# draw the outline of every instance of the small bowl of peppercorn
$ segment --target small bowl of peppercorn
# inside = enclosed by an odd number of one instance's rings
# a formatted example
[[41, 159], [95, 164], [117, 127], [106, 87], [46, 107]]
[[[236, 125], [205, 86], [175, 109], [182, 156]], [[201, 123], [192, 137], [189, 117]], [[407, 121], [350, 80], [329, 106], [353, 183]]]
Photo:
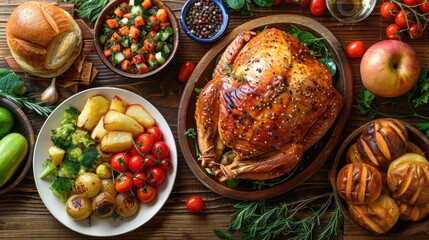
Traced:
[[226, 31], [229, 21], [229, 13], [226, 7], [221, 0], [189, 0], [183, 5], [180, 15], [180, 21], [183, 31], [192, 39], [198, 42], [205, 43], [213, 43], [221, 38]]

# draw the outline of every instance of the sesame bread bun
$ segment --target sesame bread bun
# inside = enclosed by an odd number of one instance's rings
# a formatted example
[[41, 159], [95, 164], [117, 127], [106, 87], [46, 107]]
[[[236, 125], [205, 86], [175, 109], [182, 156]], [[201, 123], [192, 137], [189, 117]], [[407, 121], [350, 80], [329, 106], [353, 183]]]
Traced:
[[42, 2], [33, 2], [29, 1], [20, 5], [11, 13], [6, 26], [7, 42], [12, 55], [23, 70], [33, 75], [45, 78], [49, 78], [61, 75], [72, 65], [82, 48], [82, 34], [79, 27], [70, 14], [62, 9], [51, 4], [47, 4]]

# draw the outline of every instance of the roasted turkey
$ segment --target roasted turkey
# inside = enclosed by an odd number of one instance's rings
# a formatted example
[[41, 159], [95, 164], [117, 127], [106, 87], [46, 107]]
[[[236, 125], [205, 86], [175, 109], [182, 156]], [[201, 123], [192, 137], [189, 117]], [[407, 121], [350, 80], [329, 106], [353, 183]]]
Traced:
[[226, 49], [213, 72], [212, 78], [202, 90], [197, 101], [195, 114], [199, 147], [202, 154], [200, 159], [202, 167], [210, 169], [220, 181], [238, 178], [242, 179], [263, 180], [276, 178], [292, 170], [300, 161], [304, 152], [318, 141], [328, 130], [335, 120], [343, 105], [343, 98], [334, 87], [329, 70], [319, 61], [309, 53], [309, 49], [288, 33], [277, 29], [267, 29], [257, 34], [250, 31], [242, 31]]

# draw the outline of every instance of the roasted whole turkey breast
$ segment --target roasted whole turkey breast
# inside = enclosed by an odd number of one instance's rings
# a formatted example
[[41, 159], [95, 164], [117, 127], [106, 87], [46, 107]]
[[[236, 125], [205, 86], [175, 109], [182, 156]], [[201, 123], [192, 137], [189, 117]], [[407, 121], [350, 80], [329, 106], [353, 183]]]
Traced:
[[300, 161], [304, 152], [318, 141], [328, 130], [335, 120], [343, 105], [343, 99], [339, 92], [334, 88], [330, 72], [322, 63], [309, 53], [309, 49], [288, 33], [277, 29], [266, 29], [258, 34], [250, 31], [242, 31], [226, 49], [214, 70], [212, 78], [202, 90], [197, 101], [195, 114], [199, 147], [202, 155], [199, 159], [203, 168], [210, 168], [220, 181], [238, 178], [242, 179], [263, 180], [276, 178], [292, 170]]

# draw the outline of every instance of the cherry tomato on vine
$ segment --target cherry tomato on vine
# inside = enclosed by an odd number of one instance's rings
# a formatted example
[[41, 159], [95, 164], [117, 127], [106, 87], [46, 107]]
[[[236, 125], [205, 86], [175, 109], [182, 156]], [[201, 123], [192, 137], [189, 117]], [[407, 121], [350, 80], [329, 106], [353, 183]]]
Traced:
[[418, 4], [419, 2], [419, 0], [403, 0], [403, 3], [406, 5], [410, 6], [414, 6]]
[[129, 172], [125, 172], [127, 173], [122, 173], [117, 176], [115, 180], [115, 188], [117, 192], [123, 193], [129, 191], [133, 186], [133, 180], [131, 176], [133, 174]]
[[152, 154], [146, 154], [144, 159], [144, 163], [146, 168], [150, 168], [155, 166], [159, 163], [157, 163], [157, 158]]
[[313, 16], [321, 16], [325, 10], [326, 8], [326, 0], [310, 0], [309, 7], [311, 12]]
[[151, 134], [153, 138], [153, 142], [157, 142], [161, 140], [162, 140], [163, 136], [162, 131], [156, 126], [151, 126], [146, 129], [146, 133]]
[[161, 160], [169, 156], [169, 148], [167, 144], [163, 141], [159, 141], [154, 143], [152, 149], [151, 148], [151, 153], [159, 160]]
[[410, 22], [413, 20], [413, 16], [411, 12], [409, 10], [405, 9], [403, 10], [399, 10], [396, 15], [394, 19], [395, 23], [399, 26], [403, 28], [407, 28], [407, 22], [410, 24], [412, 24], [408, 22]]
[[137, 155], [140, 155], [137, 151], [135, 147], [131, 147], [127, 152], [130, 157]]
[[143, 171], [145, 166], [144, 163], [144, 158], [142, 156], [138, 155], [135, 155], [131, 157], [128, 164], [131, 171], [135, 173]]
[[419, 3], [423, 4], [419, 6], [419, 8], [422, 12], [427, 13], [429, 12], [429, 1], [427, 0], [419, 0]]
[[196, 196], [191, 196], [187, 198], [186, 203], [186, 207], [190, 212], [195, 213], [201, 212], [204, 206], [204, 202], [202, 198], [198, 196], [194, 195]]
[[110, 165], [113, 169], [119, 172], [123, 172], [127, 170], [128, 170], [129, 166], [128, 165], [130, 159], [129, 155], [125, 152], [121, 152], [123, 153], [118, 153], [116, 154], [111, 158]]
[[143, 172], [139, 172], [135, 174], [134, 173], [133, 180], [133, 185], [136, 187], [141, 187], [145, 185], [145, 182], [146, 176]]
[[402, 34], [401, 32], [402, 28], [398, 25], [394, 23], [388, 25], [386, 29], [386, 35], [388, 39], [395, 40], [400, 40]]
[[166, 176], [164, 170], [158, 167], [152, 167], [146, 172], [147, 182], [153, 186], [158, 186], [165, 182]]
[[137, 149], [138, 149], [140, 153], [144, 154], [152, 147], [153, 143], [153, 139], [151, 135], [146, 133], [143, 133], [137, 138], [135, 142], [136, 142]]
[[363, 42], [361, 41], [352, 41], [346, 48], [346, 55], [350, 58], [361, 58], [365, 52], [365, 47]]
[[163, 170], [167, 172], [168, 171], [172, 169], [172, 164], [171, 160], [167, 157], [167, 158], [162, 159], [160, 165], [160, 166]]
[[154, 200], [156, 196], [156, 192], [155, 188], [152, 187], [148, 185], [141, 187], [137, 189], [137, 196], [140, 202], [144, 203], [148, 203], [153, 201]]
[[188, 81], [189, 78], [193, 71], [195, 67], [194, 63], [193, 63], [190, 61], [185, 61], [182, 65], [178, 75], [178, 78], [180, 82], [184, 82]]
[[397, 5], [391, 2], [385, 2], [381, 5], [380, 10], [380, 12], [383, 18], [389, 19], [395, 16], [398, 10], [398, 9]]
[[423, 29], [421, 25], [416, 23], [414, 23], [410, 25], [409, 32], [411, 38], [414, 39], [418, 39], [422, 37], [423, 35]]

